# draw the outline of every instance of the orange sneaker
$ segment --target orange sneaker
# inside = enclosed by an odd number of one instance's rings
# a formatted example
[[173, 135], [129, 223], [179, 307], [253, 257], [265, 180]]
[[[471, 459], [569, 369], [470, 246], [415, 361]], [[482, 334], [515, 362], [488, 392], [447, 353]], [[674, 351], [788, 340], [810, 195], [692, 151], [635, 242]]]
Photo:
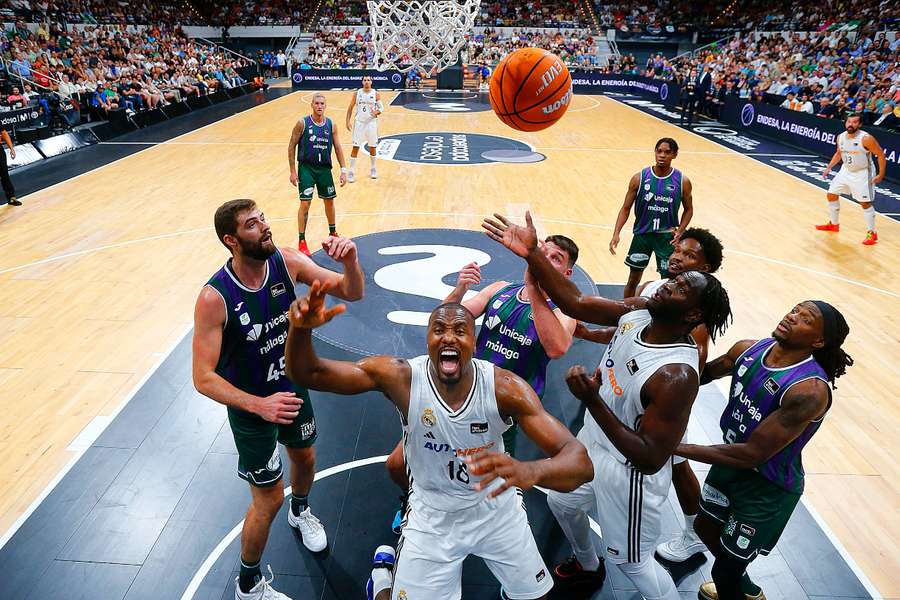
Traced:
[[339, 237], [339, 234], [335, 231], [329, 233], [329, 236], [334, 237]]
[[861, 243], [868, 246], [874, 245], [878, 242], [878, 237], [877, 232], [873, 231], [868, 231], [865, 240]]
[[839, 232], [840, 226], [839, 224], [834, 224], [830, 222], [823, 225], [815, 225], [815, 229], [820, 231]]
[[308, 248], [307, 244], [305, 240], [300, 240], [298, 244], [298, 250], [307, 256], [310, 256], [310, 252]]

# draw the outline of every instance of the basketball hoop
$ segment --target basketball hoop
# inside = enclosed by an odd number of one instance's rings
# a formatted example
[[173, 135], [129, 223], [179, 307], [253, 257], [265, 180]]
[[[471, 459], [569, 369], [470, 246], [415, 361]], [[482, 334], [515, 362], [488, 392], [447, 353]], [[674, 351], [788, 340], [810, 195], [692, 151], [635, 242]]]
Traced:
[[391, 69], [408, 72], [416, 67], [430, 73], [439, 72], [456, 63], [460, 52], [466, 44], [466, 35], [472, 30], [480, 5], [480, 0], [438, 0], [434, 1], [402, 0], [369, 0], [367, 4], [372, 28], [372, 39], [375, 49], [375, 67], [381, 71]]

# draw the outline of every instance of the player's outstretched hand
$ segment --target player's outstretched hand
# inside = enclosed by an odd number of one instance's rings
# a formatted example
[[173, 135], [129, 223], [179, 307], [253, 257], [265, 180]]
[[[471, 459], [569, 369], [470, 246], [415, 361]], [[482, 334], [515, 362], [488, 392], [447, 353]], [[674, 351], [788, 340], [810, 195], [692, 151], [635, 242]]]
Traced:
[[346, 264], [351, 264], [357, 261], [357, 248], [355, 242], [348, 238], [337, 236], [328, 236], [322, 243], [322, 247], [333, 260]]
[[487, 498], [495, 498], [511, 487], [516, 487], [526, 490], [537, 484], [538, 474], [532, 462], [521, 462], [504, 453], [488, 452], [484, 452], [466, 458], [469, 474], [483, 478], [475, 484], [475, 489], [480, 491], [486, 488], [497, 478], [502, 478], [503, 482], [489, 494]]
[[483, 221], [482, 226], [486, 231], [487, 235], [496, 241], [501, 243], [513, 252], [519, 256], [525, 258], [531, 250], [538, 246], [537, 234], [529, 211], [525, 213], [526, 224], [524, 227], [513, 223], [500, 214], [494, 213], [495, 219], [488, 218]]
[[265, 420], [272, 423], [288, 425], [298, 416], [300, 407], [302, 403], [302, 399], [296, 396], [295, 392], [278, 392], [269, 396], [258, 399], [254, 408], [254, 412]]
[[291, 326], [295, 328], [313, 329], [327, 323], [335, 316], [345, 311], [347, 307], [343, 304], [339, 304], [329, 309], [325, 305], [325, 296], [332, 286], [329, 282], [323, 283], [316, 279], [310, 287], [308, 295], [293, 302], [289, 310], [289, 318]]
[[584, 403], [589, 404], [595, 402], [599, 399], [599, 391], [601, 380], [601, 370], [599, 366], [593, 376], [589, 376], [582, 365], [575, 365], [568, 370], [566, 376], [566, 382], [572, 394]]
[[457, 282], [457, 286], [463, 286], [467, 289], [473, 285], [478, 285], [481, 280], [480, 268], [477, 263], [471, 262], [463, 267], [459, 272]]

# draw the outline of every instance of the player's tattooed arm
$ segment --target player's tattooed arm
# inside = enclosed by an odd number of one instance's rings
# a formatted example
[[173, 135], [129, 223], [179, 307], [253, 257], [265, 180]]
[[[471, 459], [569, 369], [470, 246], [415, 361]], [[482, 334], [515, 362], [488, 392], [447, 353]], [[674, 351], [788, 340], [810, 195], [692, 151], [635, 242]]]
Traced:
[[562, 423], [546, 412], [534, 391], [524, 380], [507, 370], [495, 367], [495, 387], [498, 407], [502, 416], [514, 418], [526, 435], [536, 443], [549, 458], [535, 461], [520, 461], [502, 453], [488, 452], [467, 458], [470, 473], [483, 478], [478, 482], [479, 489], [485, 488], [498, 478], [502, 478], [504, 483], [490, 493], [493, 498], [512, 487], [528, 489], [536, 485], [563, 492], [572, 491], [582, 484], [593, 479], [593, 466], [585, 448]]
[[707, 446], [688, 444], [679, 444], [675, 454], [700, 462], [742, 469], [752, 469], [766, 462], [799, 436], [811, 422], [822, 417], [828, 406], [829, 392], [827, 384], [819, 379], [810, 379], [796, 384], [789, 389], [782, 399], [781, 406], [760, 423], [745, 442]]
[[526, 212], [526, 226], [521, 226], [513, 223], [499, 214], [495, 214], [495, 219], [485, 219], [482, 225], [488, 236], [502, 244], [521, 257], [525, 258], [532, 275], [547, 295], [563, 313], [574, 319], [602, 325], [616, 325], [621, 316], [633, 310], [644, 308], [647, 302], [647, 298], [631, 298], [615, 301], [599, 296], [583, 294], [575, 283], [558, 271], [554, 267], [539, 248], [537, 235], [530, 213]]
[[706, 363], [700, 378], [700, 385], [704, 385], [714, 380], [731, 374], [737, 361], [742, 354], [756, 342], [756, 340], [742, 340], [733, 345], [726, 354]]
[[588, 376], [582, 365], [576, 365], [569, 369], [566, 378], [570, 391], [585, 404], [587, 410], [616, 448], [643, 474], [656, 473], [669, 461], [686, 428], [691, 408], [699, 387], [696, 372], [686, 364], [672, 364], [659, 369], [646, 381], [641, 392], [641, 400], [647, 408], [635, 430], [620, 420], [598, 395], [603, 371], [598, 367], [593, 376]]
[[411, 377], [411, 371], [407, 361], [390, 356], [372, 356], [356, 362], [332, 360], [319, 357], [315, 351], [312, 341], [312, 329], [323, 325], [346, 309], [342, 304], [329, 308], [325, 307], [325, 297], [330, 285], [314, 281], [306, 297], [297, 299], [291, 306], [289, 312], [290, 325], [285, 351], [285, 371], [287, 376], [298, 385], [313, 389], [348, 395], [358, 394], [369, 391], [381, 391], [406, 415]]
[[296, 187], [298, 178], [296, 164], [296, 149], [304, 130], [304, 122], [301, 118], [295, 125], [292, 131], [288, 149], [288, 157], [290, 177], [290, 183]]
[[629, 182], [624, 202], [618, 213], [612, 237], [609, 244], [610, 253], [614, 255], [619, 242], [619, 238], [621, 231], [628, 219], [631, 209], [639, 191], [641, 177], [641, 173], [639, 172], [633, 175]]

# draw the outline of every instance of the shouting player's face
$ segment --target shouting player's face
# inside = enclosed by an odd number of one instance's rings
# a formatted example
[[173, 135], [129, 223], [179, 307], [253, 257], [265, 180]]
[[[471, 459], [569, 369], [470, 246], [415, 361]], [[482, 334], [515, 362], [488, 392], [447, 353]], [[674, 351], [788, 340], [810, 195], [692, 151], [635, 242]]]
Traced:
[[668, 269], [672, 276], [674, 276], [686, 271], [695, 271], [708, 272], [710, 267], [705, 257], [702, 246], [697, 240], [690, 238], [686, 238], [681, 240], [677, 243], [668, 263]]
[[427, 337], [428, 353], [440, 382], [446, 384], [457, 384], [471, 364], [475, 344], [474, 317], [464, 307], [452, 305], [440, 307], [433, 312], [429, 321]]
[[783, 345], [795, 348], [806, 347], [821, 347], [823, 342], [823, 326], [821, 314], [815, 304], [808, 302], [803, 302], [796, 305], [780, 322], [771, 335]]
[[266, 222], [264, 214], [257, 208], [243, 213], [239, 217], [239, 225], [236, 232], [236, 237], [241, 255], [258, 260], [266, 260], [275, 253], [276, 247], [272, 239], [271, 228]]

